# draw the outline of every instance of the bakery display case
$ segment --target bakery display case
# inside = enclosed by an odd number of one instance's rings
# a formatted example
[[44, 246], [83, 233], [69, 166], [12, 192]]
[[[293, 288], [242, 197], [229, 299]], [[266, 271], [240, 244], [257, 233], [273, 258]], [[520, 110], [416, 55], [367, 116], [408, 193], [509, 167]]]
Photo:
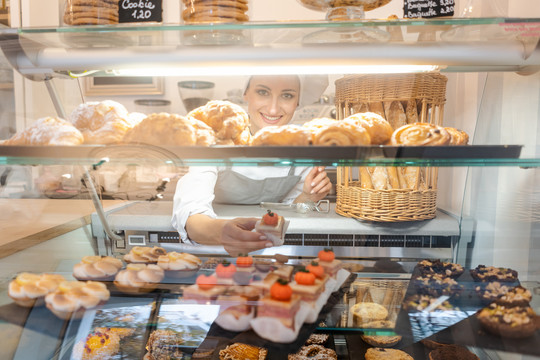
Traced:
[[[413, 98], [419, 122], [467, 130], [471, 140], [465, 145], [412, 146], [397, 144], [275, 146], [125, 143], [117, 139], [106, 144], [82, 139], [76, 145], [31, 145], [3, 143], [0, 147], [0, 164], [4, 172], [0, 198], [4, 236], [0, 249], [0, 329], [7, 358], [26, 359], [116, 358], [120, 359], [185, 358], [248, 358], [248, 354], [279, 360], [301, 351], [306, 358], [370, 359], [374, 351], [391, 353], [399, 349], [415, 359], [426, 359], [432, 351], [458, 351], [484, 359], [539, 356], [537, 324], [517, 334], [485, 321], [504, 317], [497, 306], [478, 313], [502, 292], [528, 300], [510, 317], [531, 325], [538, 321], [540, 292], [538, 252], [539, 168], [538, 106], [540, 57], [538, 17], [502, 18], [256, 22], [33, 27], [0, 28], [0, 46], [20, 81], [15, 93], [28, 116], [40, 113], [40, 94], [48, 94], [45, 116], [66, 119], [86, 99], [78, 89], [91, 77], [150, 76], [177, 86], [178, 81], [193, 77], [246, 76], [257, 74], [327, 74], [336, 81], [328, 87], [334, 92], [337, 118], [341, 120], [374, 103], [400, 106]], [[269, 208], [289, 221], [282, 244], [237, 257], [230, 256], [222, 246], [197, 246], [183, 240], [171, 223], [174, 187], [189, 168], [203, 166], [311, 167], [324, 166], [335, 173], [334, 186], [341, 190], [326, 202], [301, 206], [267, 202], [253, 205], [214, 205], [218, 218], [261, 217]], [[424, 171], [407, 190], [406, 206], [412, 209], [416, 193], [436, 194], [435, 204], [414, 204], [417, 209], [434, 208], [426, 218], [369, 219], [346, 207], [353, 201], [341, 191], [354, 186], [362, 171], [416, 169]], [[445, 81], [443, 96], [430, 104], [426, 93], [409, 90], [410, 96], [342, 93], [339, 84], [356, 78], [385, 78], [384, 72], [392, 75], [426, 74]], [[316, 259], [326, 267], [311, 285], [302, 283], [303, 269]], [[40, 289], [24, 304], [10, 293], [29, 284]], [[288, 289], [271, 289], [278, 277], [289, 279], [293, 295], [276, 302]], [[19, 115], [17, 132], [31, 127], [36, 119]], [[60, 301], [76, 294], [84, 299], [67, 303]], [[109, 98], [121, 103], [125, 98], [111, 94]], [[180, 269], [169, 266], [177, 261], [185, 265]], [[332, 248], [332, 259], [326, 258], [326, 248]], [[392, 192], [387, 187], [371, 196]], [[394, 191], [391, 197], [399, 197], [406, 191]], [[399, 206], [383, 207], [386, 214]], [[359, 40], [358, 33], [373, 35]]]

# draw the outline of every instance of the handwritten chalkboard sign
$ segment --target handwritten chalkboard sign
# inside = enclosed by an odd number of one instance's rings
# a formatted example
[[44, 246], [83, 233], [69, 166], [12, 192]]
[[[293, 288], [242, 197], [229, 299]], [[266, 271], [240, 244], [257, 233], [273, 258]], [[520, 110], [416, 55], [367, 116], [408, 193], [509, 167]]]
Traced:
[[149, 22], [162, 22], [162, 0], [119, 0], [119, 23]]
[[404, 18], [424, 18], [447, 17], [454, 15], [455, 4], [455, 0], [404, 0]]

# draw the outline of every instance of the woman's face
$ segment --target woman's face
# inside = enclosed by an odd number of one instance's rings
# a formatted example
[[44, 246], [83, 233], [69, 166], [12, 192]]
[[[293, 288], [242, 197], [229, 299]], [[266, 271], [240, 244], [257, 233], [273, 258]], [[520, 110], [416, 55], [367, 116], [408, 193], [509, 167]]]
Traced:
[[300, 92], [300, 82], [298, 77], [293, 75], [289, 76], [252, 76], [243, 98], [248, 104], [248, 113], [250, 118], [252, 134], [264, 127], [274, 125], [284, 125], [290, 122], [298, 105]]

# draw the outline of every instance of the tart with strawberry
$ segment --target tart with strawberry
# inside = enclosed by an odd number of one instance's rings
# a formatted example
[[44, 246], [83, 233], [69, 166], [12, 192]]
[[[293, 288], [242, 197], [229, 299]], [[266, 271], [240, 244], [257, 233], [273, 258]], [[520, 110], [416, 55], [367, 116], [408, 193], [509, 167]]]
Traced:
[[319, 265], [323, 267], [326, 273], [331, 277], [335, 278], [337, 273], [342, 267], [342, 262], [335, 258], [335, 254], [331, 248], [324, 248], [323, 250], [319, 251], [318, 256], [318, 261]]
[[196, 279], [196, 283], [185, 288], [183, 292], [183, 299], [190, 300], [194, 300], [200, 303], [204, 303], [211, 302], [215, 301], [217, 297], [221, 294], [225, 292], [225, 286], [221, 285], [218, 285], [218, 280], [216, 276], [212, 275], [200, 274]]
[[257, 221], [255, 227], [255, 231], [263, 234], [272, 242], [274, 246], [279, 246], [283, 245], [284, 241], [284, 230], [285, 222], [284, 218], [271, 210], [267, 210], [267, 213], [263, 215], [261, 220]]

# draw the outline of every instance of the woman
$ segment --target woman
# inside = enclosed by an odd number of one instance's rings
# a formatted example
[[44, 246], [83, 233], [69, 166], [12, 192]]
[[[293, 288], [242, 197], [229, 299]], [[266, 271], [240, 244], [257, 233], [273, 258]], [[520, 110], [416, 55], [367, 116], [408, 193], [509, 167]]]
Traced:
[[[323, 167], [310, 168], [300, 167], [257, 167], [234, 166], [230, 167], [193, 167], [178, 183], [174, 199], [173, 225], [179, 232], [183, 241], [207, 245], [221, 244], [230, 255], [254, 251], [273, 246], [263, 234], [253, 231], [257, 218], [235, 218], [230, 220], [218, 219], [212, 207], [212, 202], [231, 204], [258, 204], [263, 201], [290, 203], [317, 201], [325, 197], [331, 191], [331, 184]], [[322, 94], [327, 85], [327, 78], [301, 78], [295, 75], [271, 76], [256, 75], [251, 77], [244, 93], [244, 98], [247, 102], [252, 134], [265, 126], [284, 125], [290, 122], [298, 105], [312, 102]]]

